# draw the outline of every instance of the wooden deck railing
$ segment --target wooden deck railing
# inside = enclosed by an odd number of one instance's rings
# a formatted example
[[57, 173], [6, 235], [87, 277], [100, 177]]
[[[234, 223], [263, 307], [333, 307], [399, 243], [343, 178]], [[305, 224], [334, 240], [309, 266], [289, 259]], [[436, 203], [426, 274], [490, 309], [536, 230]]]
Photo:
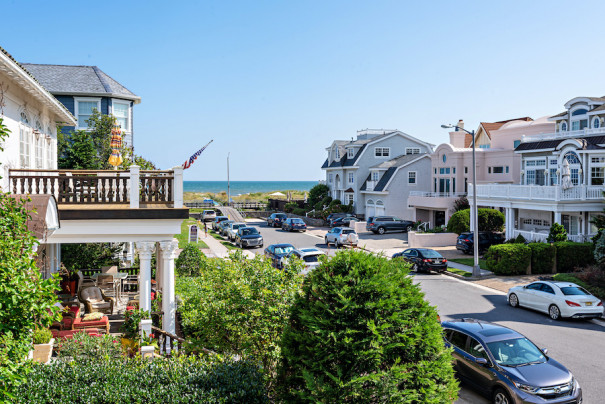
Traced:
[[[185, 343], [185, 340], [171, 333], [154, 326], [150, 327], [156, 336], [157, 335], [160, 352], [168, 356], [171, 356], [173, 351], [174, 351], [175, 341], [177, 346], [178, 351], [182, 351], [183, 344]], [[168, 354], [167, 347], [167, 342], [170, 348], [170, 352]]]

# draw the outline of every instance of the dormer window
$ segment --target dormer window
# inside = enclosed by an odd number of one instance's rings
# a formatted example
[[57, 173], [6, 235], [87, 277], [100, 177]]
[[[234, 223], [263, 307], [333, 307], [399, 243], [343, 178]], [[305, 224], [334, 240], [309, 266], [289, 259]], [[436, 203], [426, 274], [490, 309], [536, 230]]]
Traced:
[[354, 158], [354, 149], [350, 148], [349, 148], [347, 152], [347, 157], [350, 159]]
[[571, 115], [573, 116], [584, 115], [588, 112], [586, 109], [576, 109], [578, 110], [573, 111]]
[[379, 179], [379, 172], [372, 172], [371, 176], [371, 180], [375, 182], [377, 182]]
[[390, 148], [386, 147], [376, 147], [375, 150], [375, 157], [389, 157], [390, 155]]
[[335, 150], [335, 160], [341, 159], [340, 158], [340, 149], [339, 151], [338, 146]]

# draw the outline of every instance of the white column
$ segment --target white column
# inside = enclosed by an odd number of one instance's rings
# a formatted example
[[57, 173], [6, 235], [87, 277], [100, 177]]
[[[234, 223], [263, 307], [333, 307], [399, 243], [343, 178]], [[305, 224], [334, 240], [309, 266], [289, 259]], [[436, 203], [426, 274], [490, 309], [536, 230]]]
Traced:
[[130, 204], [130, 208], [135, 209], [139, 209], [139, 199], [140, 167], [136, 165], [130, 165], [130, 188], [129, 192]]
[[136, 246], [139, 254], [140, 266], [139, 293], [139, 301], [140, 309], [147, 311], [151, 311], [151, 263], [152, 253], [154, 252], [155, 244], [154, 242], [137, 242]]
[[162, 270], [163, 274], [162, 284], [163, 282], [162, 300], [163, 322], [163, 330], [175, 334], [176, 314], [175, 285], [174, 262], [177, 255], [176, 252], [178, 245], [178, 241], [160, 241], [160, 247], [162, 251], [163, 261], [163, 266]]
[[173, 175], [174, 179], [173, 186], [173, 198], [174, 208], [183, 208], [183, 170], [182, 166], [177, 166], [173, 168]]
[[555, 211], [554, 214], [555, 215], [554, 218], [555, 223], [562, 224], [562, 221], [561, 212], [559, 212]]
[[163, 266], [163, 255], [159, 243], [158, 243], [156, 251], [156, 282], [158, 290], [161, 290], [163, 287], [163, 270], [162, 272]]

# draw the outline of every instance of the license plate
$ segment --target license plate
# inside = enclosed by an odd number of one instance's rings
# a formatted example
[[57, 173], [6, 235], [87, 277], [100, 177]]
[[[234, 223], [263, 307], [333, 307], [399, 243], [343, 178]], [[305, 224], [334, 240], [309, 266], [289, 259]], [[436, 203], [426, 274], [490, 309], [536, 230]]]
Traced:
[[592, 302], [586, 302], [586, 304], [585, 302], [586, 306], [592, 306]]

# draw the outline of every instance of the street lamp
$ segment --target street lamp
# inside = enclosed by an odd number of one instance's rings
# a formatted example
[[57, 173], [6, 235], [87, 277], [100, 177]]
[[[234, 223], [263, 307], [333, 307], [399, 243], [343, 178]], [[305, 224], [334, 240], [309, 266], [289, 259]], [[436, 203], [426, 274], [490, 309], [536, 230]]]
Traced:
[[471, 212], [473, 224], [473, 230], [474, 262], [472, 276], [481, 276], [481, 273], [479, 263], [479, 241], [478, 220], [478, 216], [476, 179], [476, 164], [475, 149], [476, 151], [475, 142], [475, 132], [474, 130], [470, 132], [465, 129], [455, 125], [442, 125], [440, 126], [445, 129], [452, 128], [466, 132], [472, 136], [472, 176], [473, 198], [473, 206]]

